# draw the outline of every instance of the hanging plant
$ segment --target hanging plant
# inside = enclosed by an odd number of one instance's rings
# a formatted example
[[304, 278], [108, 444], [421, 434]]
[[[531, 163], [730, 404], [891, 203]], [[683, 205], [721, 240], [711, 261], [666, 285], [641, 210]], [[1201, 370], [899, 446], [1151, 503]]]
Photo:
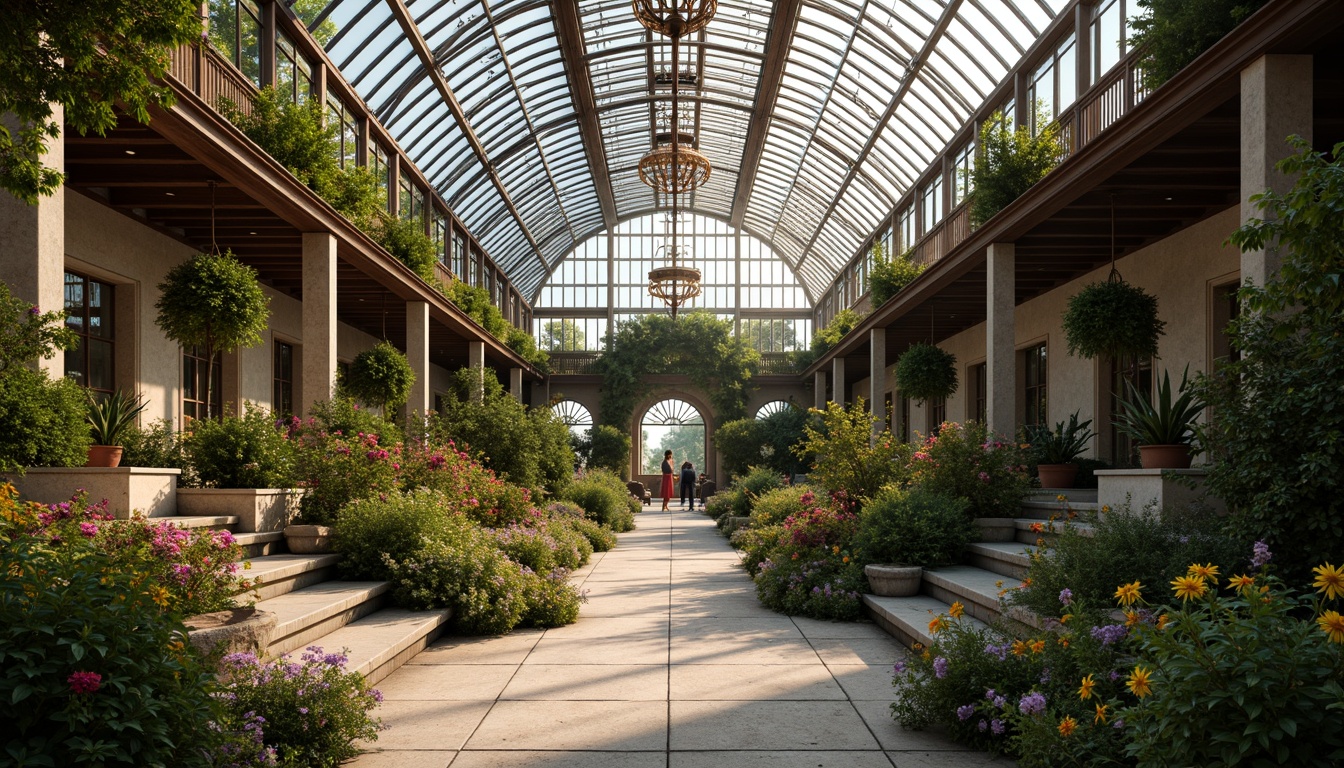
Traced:
[[393, 412], [405, 403], [416, 377], [406, 356], [389, 343], [384, 341], [355, 357], [340, 384], [343, 393], [367, 405], [382, 407], [385, 415]]
[[1117, 272], [1110, 279], [1088, 285], [1070, 299], [1062, 321], [1069, 354], [1089, 359], [1101, 357], [1155, 357], [1158, 350], [1158, 337], [1164, 333], [1165, 322], [1158, 319], [1156, 298], [1143, 290], [1120, 279]]
[[896, 370], [898, 390], [921, 404], [929, 400], [948, 397], [956, 391], [958, 384], [955, 356], [939, 347], [924, 342], [911, 347], [900, 357]]

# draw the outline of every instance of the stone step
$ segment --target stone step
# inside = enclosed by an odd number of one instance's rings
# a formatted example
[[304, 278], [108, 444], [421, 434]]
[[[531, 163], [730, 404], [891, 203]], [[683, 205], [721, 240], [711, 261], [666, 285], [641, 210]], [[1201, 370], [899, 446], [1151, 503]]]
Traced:
[[243, 558], [248, 559], [258, 558], [285, 553], [286, 549], [282, 532], [278, 531], [271, 532], [257, 532], [235, 533], [234, 538], [243, 547]]
[[1030, 561], [1030, 554], [1035, 547], [1014, 540], [1013, 542], [979, 542], [969, 545], [967, 552], [968, 564], [1000, 575], [1008, 579], [1019, 580], [1025, 577]]
[[1040, 499], [1057, 502], [1060, 495], [1064, 496], [1069, 503], [1096, 503], [1098, 498], [1098, 489], [1047, 489], [1043, 488], [1031, 491], [1028, 495], [1028, 500], [1036, 500]]
[[384, 581], [347, 582], [328, 581], [255, 603], [258, 609], [272, 611], [277, 615], [278, 623], [268, 650], [270, 655], [277, 656], [305, 646], [381, 608], [391, 585]]
[[[1017, 535], [1016, 539], [1018, 542], [1035, 546], [1040, 539], [1051, 540], [1064, 530], [1066, 524], [1061, 521], [1051, 521], [1033, 518], [1020, 518], [1016, 520]], [[1072, 526], [1081, 535], [1089, 537], [1093, 535], [1094, 528], [1091, 524], [1074, 522]]]
[[266, 600], [296, 591], [308, 586], [335, 579], [335, 567], [340, 558], [338, 554], [315, 554], [311, 555], [289, 554], [278, 554], [251, 559], [251, 566], [246, 575], [259, 583], [256, 589], [257, 599]]
[[189, 516], [177, 515], [168, 517], [152, 518], [155, 522], [168, 522], [178, 527], [195, 529], [199, 528], [218, 529], [226, 529], [232, 531], [239, 521], [239, 517], [232, 515], [208, 516]]
[[[452, 614], [451, 609], [428, 611], [414, 611], [398, 608], [384, 608], [306, 644], [320, 647], [327, 653], [344, 652], [348, 657], [347, 670], [361, 673], [370, 684], [375, 684], [407, 662], [441, 634]], [[290, 656], [299, 656], [297, 649]]]
[[1052, 518], [1061, 519], [1066, 517], [1069, 511], [1082, 515], [1088, 512], [1096, 512], [1100, 511], [1100, 505], [1094, 502], [1060, 502], [1056, 500], [1040, 498], [1040, 499], [1029, 498], [1021, 502], [1021, 515], [1032, 519], [1047, 520]]
[[1006, 587], [1015, 586], [1016, 582], [999, 574], [969, 565], [958, 565], [936, 568], [925, 568], [921, 585], [921, 593], [939, 600], [949, 607], [954, 602], [962, 602], [966, 613], [986, 623], [991, 623], [1000, 616], [999, 592]]
[[[947, 614], [950, 605], [927, 595], [919, 595], [908, 597], [881, 597], [865, 593], [863, 600], [865, 611], [870, 618], [896, 639], [907, 646], [912, 646], [917, 643], [927, 646], [933, 642], [927, 626], [936, 615]], [[975, 628], [986, 628], [985, 623], [969, 615], [964, 615], [961, 621]]]

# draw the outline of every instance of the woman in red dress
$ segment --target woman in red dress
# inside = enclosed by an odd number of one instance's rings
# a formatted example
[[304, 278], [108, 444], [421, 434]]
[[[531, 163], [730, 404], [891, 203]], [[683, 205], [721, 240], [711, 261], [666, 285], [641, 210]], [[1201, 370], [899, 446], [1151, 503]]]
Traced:
[[667, 511], [669, 502], [671, 497], [674, 493], [673, 464], [673, 452], [666, 449], [661, 467], [662, 473], [662, 479], [660, 492], [662, 500], [662, 511]]

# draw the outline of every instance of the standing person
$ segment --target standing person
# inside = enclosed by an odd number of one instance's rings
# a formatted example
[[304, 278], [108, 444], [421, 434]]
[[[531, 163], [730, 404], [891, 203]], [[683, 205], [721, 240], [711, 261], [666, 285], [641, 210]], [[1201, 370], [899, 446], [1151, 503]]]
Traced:
[[665, 451], [664, 458], [661, 466], [662, 478], [660, 492], [662, 500], [662, 511], [668, 511], [668, 507], [670, 499], [674, 492], [673, 453], [670, 449]]
[[682, 507], [686, 507], [689, 499], [690, 509], [694, 509], [695, 496], [696, 474], [693, 463], [688, 460], [681, 465], [680, 480], [680, 495]]

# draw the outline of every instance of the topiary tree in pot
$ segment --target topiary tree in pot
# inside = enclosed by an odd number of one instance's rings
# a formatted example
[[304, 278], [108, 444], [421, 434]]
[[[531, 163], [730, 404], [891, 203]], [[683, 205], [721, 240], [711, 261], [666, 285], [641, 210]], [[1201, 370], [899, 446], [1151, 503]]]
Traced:
[[896, 371], [898, 390], [920, 403], [949, 396], [956, 391], [958, 384], [955, 356], [933, 344], [919, 343], [909, 348], [899, 359]]
[[367, 405], [380, 407], [385, 415], [392, 413], [405, 403], [415, 379], [415, 375], [405, 355], [385, 340], [357, 355], [339, 385], [343, 393]]
[[262, 290], [255, 270], [239, 261], [229, 251], [221, 254], [198, 254], [173, 268], [159, 286], [156, 323], [168, 338], [185, 348], [200, 347], [207, 361], [205, 402], [207, 417], [211, 417], [213, 371], [216, 353], [230, 353], [239, 348], [259, 345], [269, 317], [269, 300]]

